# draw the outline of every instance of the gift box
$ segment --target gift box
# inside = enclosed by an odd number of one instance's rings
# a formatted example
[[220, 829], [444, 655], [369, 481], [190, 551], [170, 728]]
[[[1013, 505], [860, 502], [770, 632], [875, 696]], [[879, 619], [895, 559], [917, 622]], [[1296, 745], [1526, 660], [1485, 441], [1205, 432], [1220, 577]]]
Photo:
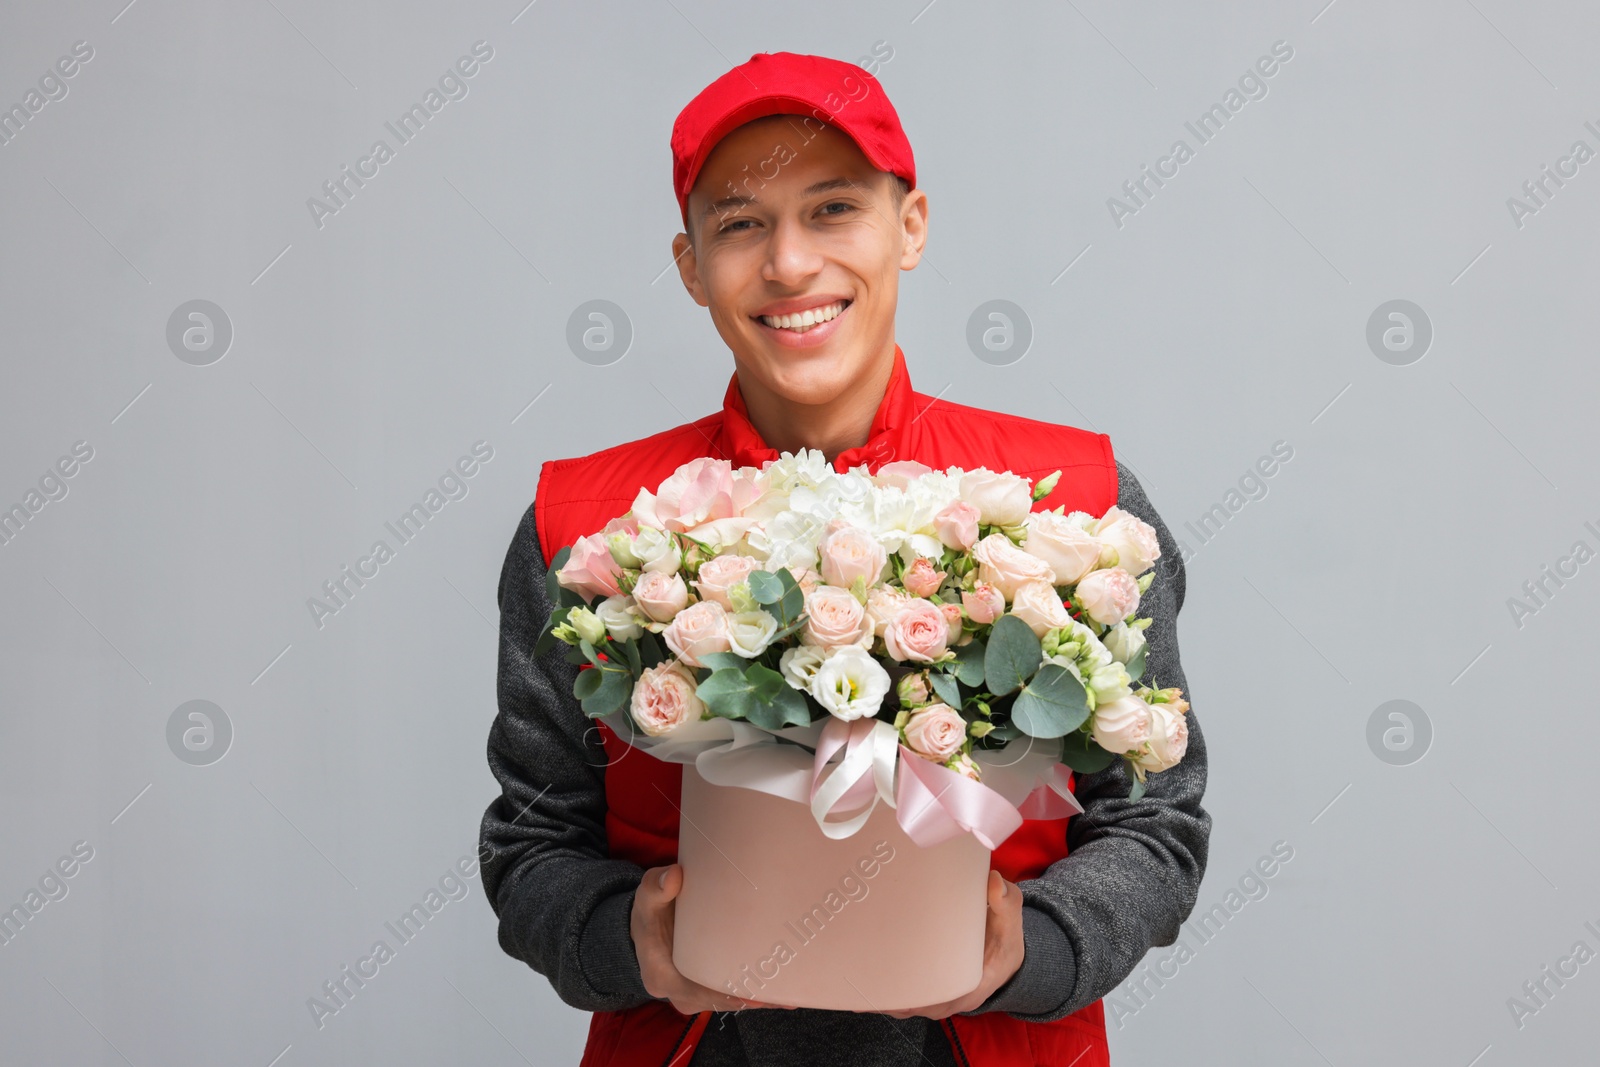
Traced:
[[987, 882], [991, 853], [970, 831], [925, 848], [908, 837], [889, 804], [878, 803], [857, 831], [841, 839], [826, 836], [806, 804], [758, 790], [710, 783], [688, 762], [683, 771], [678, 858], [685, 879], [675, 906], [673, 960], [681, 974], [703, 985], [749, 999], [778, 1005], [854, 1011], [882, 1011], [924, 1007], [953, 999], [975, 989], [981, 978], [987, 915]]

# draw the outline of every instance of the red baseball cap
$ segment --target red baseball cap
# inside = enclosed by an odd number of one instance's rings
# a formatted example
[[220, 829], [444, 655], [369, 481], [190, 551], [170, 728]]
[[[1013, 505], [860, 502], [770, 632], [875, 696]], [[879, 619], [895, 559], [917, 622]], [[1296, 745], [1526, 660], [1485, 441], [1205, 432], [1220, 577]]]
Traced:
[[735, 128], [754, 119], [775, 114], [798, 114], [834, 126], [852, 138], [873, 166], [904, 178], [911, 188], [916, 188], [913, 153], [897, 114], [880, 82], [861, 66], [821, 56], [780, 52], [756, 54], [707, 85], [677, 116], [671, 136], [674, 188], [688, 230], [687, 200], [701, 168], [718, 142]]

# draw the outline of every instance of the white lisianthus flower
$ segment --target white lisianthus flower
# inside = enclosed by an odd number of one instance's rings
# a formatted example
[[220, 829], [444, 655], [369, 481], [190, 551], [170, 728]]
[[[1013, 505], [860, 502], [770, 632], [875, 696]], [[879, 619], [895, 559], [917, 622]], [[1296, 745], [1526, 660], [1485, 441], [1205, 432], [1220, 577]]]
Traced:
[[594, 612], [603, 624], [613, 640], [622, 641], [639, 638], [642, 634], [644, 617], [637, 609], [631, 596], [615, 595], [604, 599], [595, 607]]
[[778, 628], [777, 620], [764, 609], [730, 613], [728, 617], [730, 651], [748, 659], [756, 657], [767, 648]]
[[798, 645], [785, 650], [779, 658], [779, 671], [790, 686], [800, 691], [809, 691], [812, 679], [826, 658], [826, 650], [817, 645]]
[[599, 617], [587, 607], [576, 607], [569, 612], [566, 621], [577, 633], [581, 638], [592, 644], [599, 642], [606, 636], [607, 629]]
[[829, 713], [845, 721], [876, 715], [891, 686], [889, 675], [882, 665], [866, 650], [857, 645], [845, 645], [832, 650], [812, 678], [808, 693]]
[[1097, 706], [1101, 703], [1114, 701], [1132, 695], [1131, 680], [1124, 665], [1118, 662], [1114, 662], [1096, 670], [1090, 675], [1088, 687], [1094, 691]]

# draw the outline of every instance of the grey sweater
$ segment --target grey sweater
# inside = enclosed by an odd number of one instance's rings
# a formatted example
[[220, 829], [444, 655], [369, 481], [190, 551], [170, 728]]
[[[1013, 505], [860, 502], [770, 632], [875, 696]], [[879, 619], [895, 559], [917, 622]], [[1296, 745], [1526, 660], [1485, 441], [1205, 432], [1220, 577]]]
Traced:
[[[496, 716], [488, 737], [488, 764], [503, 790], [485, 811], [480, 836], [482, 886], [499, 920], [498, 937], [502, 949], [547, 978], [562, 1001], [584, 1011], [622, 1010], [653, 999], [643, 985], [630, 931], [630, 914], [643, 868], [608, 856], [604, 825], [606, 755], [597, 732], [571, 693], [578, 666], [565, 661], [561, 644], [537, 659], [531, 651], [551, 609], [545, 590], [545, 565], [530, 504], [506, 554], [498, 590], [501, 620]], [[1132, 782], [1121, 759], [1100, 773], [1075, 776], [1075, 794], [1085, 810], [1067, 822], [1068, 854], [1034, 879], [1022, 881], [1025, 957], [1021, 968], [972, 1013], [1003, 1011], [1025, 1021], [1053, 1021], [1096, 1001], [1115, 988], [1152, 947], [1172, 945], [1195, 903], [1207, 857], [1211, 818], [1201, 805], [1207, 774], [1206, 748], [1179, 658], [1176, 621], [1185, 593], [1185, 569], [1173, 537], [1131, 472], [1120, 461], [1118, 505], [1155, 528], [1162, 553], [1157, 573], [1136, 614], [1151, 617], [1144, 685], [1183, 688], [1190, 701], [1188, 753], [1178, 766], [1148, 777], [1148, 792], [1136, 802], [1126, 799]], [[954, 1063], [939, 1024], [929, 1019], [811, 1009], [752, 1009], [714, 1016], [691, 1062], [696, 1065], [875, 1064]]]

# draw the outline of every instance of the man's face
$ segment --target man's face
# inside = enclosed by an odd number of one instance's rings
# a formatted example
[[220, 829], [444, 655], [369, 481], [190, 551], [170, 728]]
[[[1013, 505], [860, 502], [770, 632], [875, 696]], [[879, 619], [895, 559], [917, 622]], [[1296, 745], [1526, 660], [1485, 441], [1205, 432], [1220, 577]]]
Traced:
[[[700, 172], [687, 204], [695, 241], [680, 233], [672, 245], [682, 280], [697, 303], [708, 308], [718, 332], [733, 353], [742, 378], [752, 375], [756, 386], [796, 404], [825, 404], [861, 382], [893, 345], [899, 271], [912, 269], [918, 263], [926, 232], [926, 195], [915, 189], [897, 206], [892, 175], [876, 169], [847, 134], [796, 115], [759, 118], [732, 131], [717, 144]], [[794, 317], [809, 312], [816, 321], [808, 327]]]

